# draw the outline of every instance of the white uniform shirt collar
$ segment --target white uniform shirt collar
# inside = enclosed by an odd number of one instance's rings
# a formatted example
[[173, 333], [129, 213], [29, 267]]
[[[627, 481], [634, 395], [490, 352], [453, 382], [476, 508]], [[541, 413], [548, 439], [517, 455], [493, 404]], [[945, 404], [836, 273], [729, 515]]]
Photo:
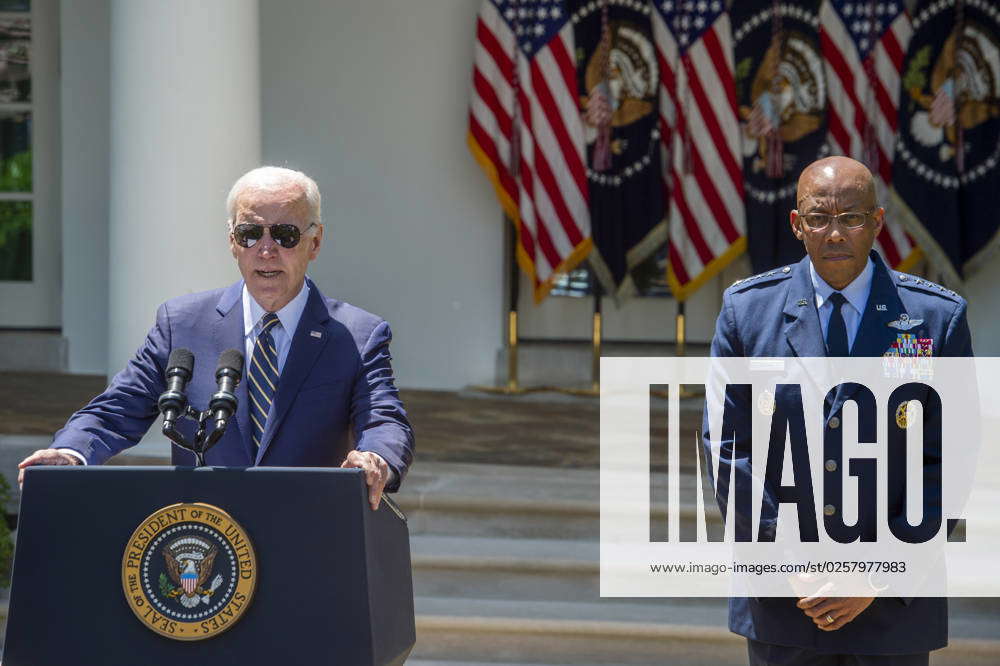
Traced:
[[[870, 293], [874, 272], [874, 264], [870, 256], [864, 269], [849, 285], [839, 291], [859, 315], [863, 313]], [[838, 291], [829, 285], [818, 273], [810, 260], [809, 265], [810, 275], [815, 293], [817, 311], [821, 308], [833, 292]]]
[[[309, 285], [304, 281], [299, 293], [285, 306], [275, 313], [278, 317], [284, 331], [289, 339], [293, 336], [308, 300]], [[244, 318], [244, 334], [249, 337], [266, 312], [252, 297], [244, 283], [242, 291], [242, 298]]]

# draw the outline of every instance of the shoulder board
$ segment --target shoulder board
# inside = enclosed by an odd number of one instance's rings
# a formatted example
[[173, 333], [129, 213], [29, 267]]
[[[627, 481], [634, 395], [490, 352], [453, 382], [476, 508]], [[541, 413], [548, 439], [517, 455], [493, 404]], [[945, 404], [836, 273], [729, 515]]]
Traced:
[[892, 273], [897, 285], [917, 291], [921, 291], [938, 295], [956, 301], [960, 300], [961, 296], [956, 292], [938, 284], [911, 274], [902, 273], [894, 271]]
[[790, 277], [792, 268], [789, 265], [784, 267], [772, 270], [750, 277], [735, 281], [730, 288], [738, 291], [743, 288], [753, 285], [758, 285], [783, 279]]

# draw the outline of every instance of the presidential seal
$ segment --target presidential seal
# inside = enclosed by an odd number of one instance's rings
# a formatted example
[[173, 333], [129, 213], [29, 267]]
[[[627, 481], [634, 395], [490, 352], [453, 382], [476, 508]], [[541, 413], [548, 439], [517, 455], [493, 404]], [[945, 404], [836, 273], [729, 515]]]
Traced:
[[255, 589], [257, 572], [256, 555], [246, 532], [228, 513], [218, 507], [201, 503], [172, 504], [159, 510], [144, 520], [128, 540], [122, 562], [122, 584], [127, 603], [141, 622], [152, 631], [174, 640], [201, 640], [217, 635], [237, 622], [249, 606]]

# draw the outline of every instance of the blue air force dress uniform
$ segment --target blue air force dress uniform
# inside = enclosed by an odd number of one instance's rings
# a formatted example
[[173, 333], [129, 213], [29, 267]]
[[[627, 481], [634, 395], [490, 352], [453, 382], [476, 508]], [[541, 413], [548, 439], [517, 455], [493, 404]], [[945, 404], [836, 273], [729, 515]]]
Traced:
[[[973, 356], [965, 301], [952, 290], [914, 276], [889, 270], [874, 251], [864, 272], [838, 296], [816, 274], [808, 256], [796, 264], [738, 281], [725, 291], [711, 350], [711, 356], [827, 357], [826, 338], [835, 301], [841, 304], [850, 357], [894, 355]], [[915, 661], [894, 660], [890, 663], [926, 663], [926, 652], [947, 645], [947, 607], [945, 598], [878, 598], [855, 619], [833, 633], [821, 631], [795, 604], [794, 598], [731, 598], [729, 622], [731, 631], [751, 639], [750, 650], [772, 655], [776, 663], [804, 663], [808, 655], [914, 655]]]

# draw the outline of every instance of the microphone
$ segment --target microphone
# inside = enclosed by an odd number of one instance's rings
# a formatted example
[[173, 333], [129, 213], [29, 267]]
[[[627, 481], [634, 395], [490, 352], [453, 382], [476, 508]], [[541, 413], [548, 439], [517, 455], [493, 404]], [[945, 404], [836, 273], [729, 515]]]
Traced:
[[234, 392], [242, 377], [244, 365], [244, 354], [235, 349], [228, 349], [221, 354], [215, 375], [218, 386], [218, 391], [212, 395], [208, 410], [214, 414], [216, 432], [220, 434], [225, 429], [228, 420], [237, 409], [237, 399]]
[[166, 374], [167, 384], [167, 390], [161, 394], [158, 400], [158, 407], [163, 416], [164, 422], [163, 426], [164, 430], [171, 426], [183, 414], [188, 401], [184, 392], [187, 382], [191, 379], [194, 365], [194, 356], [188, 349], [180, 348], [173, 350], [168, 359]]

